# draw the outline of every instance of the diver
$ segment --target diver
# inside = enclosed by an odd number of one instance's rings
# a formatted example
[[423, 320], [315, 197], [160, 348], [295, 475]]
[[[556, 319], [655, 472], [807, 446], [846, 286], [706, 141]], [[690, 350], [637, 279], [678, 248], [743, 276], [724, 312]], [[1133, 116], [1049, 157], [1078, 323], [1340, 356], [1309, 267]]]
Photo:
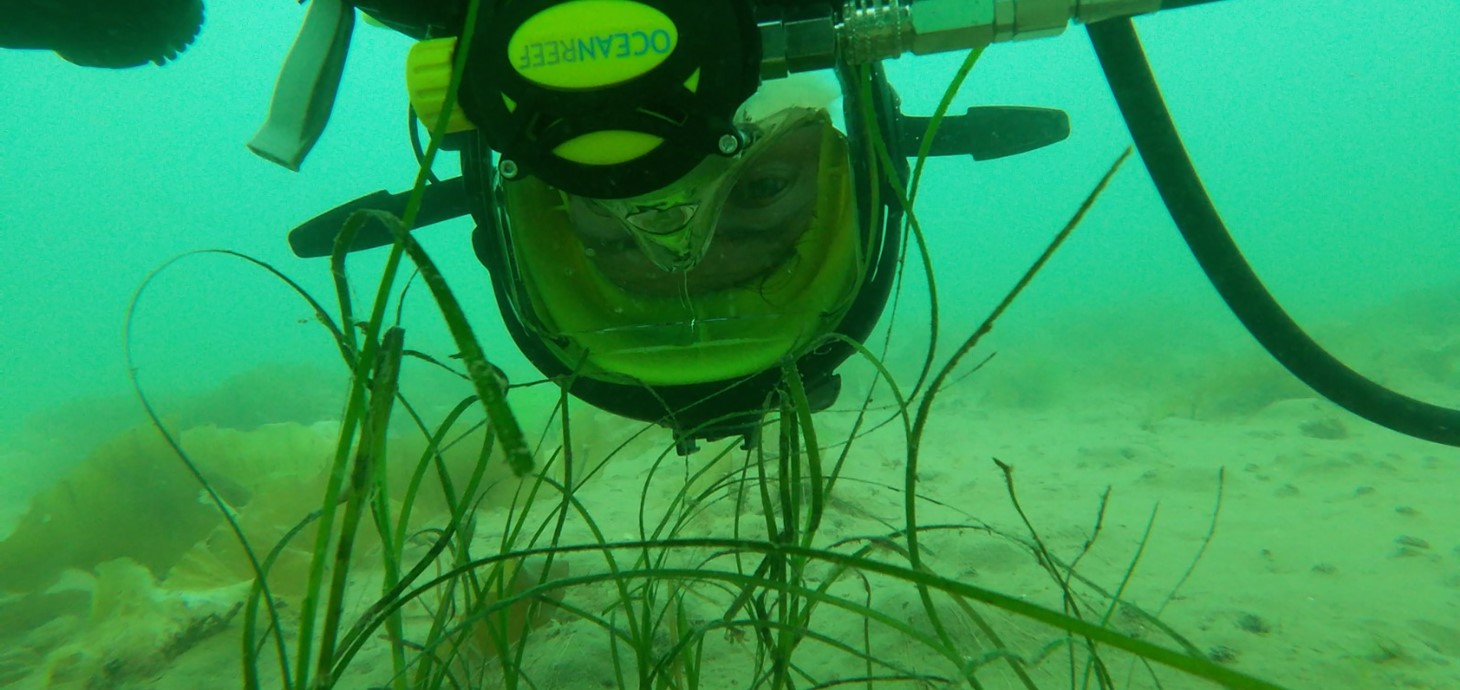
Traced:
[[[1072, 21], [1083, 22], [1140, 154], [1174, 222], [1214, 287], [1249, 332], [1288, 370], [1327, 399], [1377, 424], [1438, 443], [1460, 446], [1460, 412], [1406, 397], [1355, 373], [1312, 340], [1273, 299], [1240, 253], [1202, 186], [1161, 98], [1129, 17], [1214, 1], [1210, 0], [309, 0], [306, 18], [280, 74], [268, 120], [248, 146], [264, 158], [296, 170], [327, 123], [357, 13], [418, 40], [406, 65], [413, 113], [444, 149], [460, 153], [462, 176], [427, 185], [415, 228], [471, 214], [474, 251], [489, 273], [501, 315], [517, 346], [542, 373], [580, 399], [613, 413], [670, 427], [682, 454], [692, 452], [697, 440], [739, 436], [752, 443], [766, 411], [779, 404], [791, 375], [800, 381], [813, 410], [831, 405], [840, 389], [836, 371], [878, 322], [896, 274], [903, 230], [898, 194], [907, 180], [907, 159], [922, 151], [987, 160], [1059, 142], [1069, 134], [1065, 113], [1043, 108], [977, 107], [943, 120], [933, 141], [922, 142], [929, 119], [904, 115], [879, 61], [904, 55], [983, 48], [995, 42], [1060, 34]], [[135, 0], [117, 5], [89, 2], [62, 13], [55, 0], [0, 0], [0, 47], [52, 48], [77, 64], [120, 66], [167, 61], [188, 45], [202, 22], [200, 0]], [[361, 208], [403, 214], [409, 194], [378, 191], [320, 215], [289, 234], [298, 256], [327, 256], [345, 219]], [[366, 225], [350, 251], [393, 243], [391, 233]], [[460, 85], [450, 109], [444, 101], [454, 82]], [[421, 155], [415, 119], [409, 135]]]
[[[879, 61], [1059, 34], [1073, 21], [1084, 25], [1141, 157], [1173, 221], [1213, 286], [1241, 323], [1274, 358], [1318, 394], [1373, 423], [1437, 443], [1460, 446], [1460, 412], [1407, 397], [1366, 378], [1325, 351], [1279, 305], [1243, 257], [1207, 194], [1170, 119], [1131, 20], [1134, 15], [1204, 4], [1213, 0], [522, 0], [482, 4], [470, 26], [467, 0], [371, 0], [359, 5], [369, 16], [422, 40], [408, 68], [413, 107], [427, 127], [447, 119], [445, 146], [461, 152], [463, 177], [427, 187], [428, 206], [416, 225], [470, 212], [477, 224], [472, 243], [490, 273], [502, 316], [517, 345], [543, 373], [595, 407], [671, 427], [682, 454], [694, 450], [696, 439], [738, 435], [753, 443], [762, 418], [799, 380], [813, 409], [824, 409], [838, 396], [837, 368], [871, 332], [886, 303], [904, 231], [898, 196], [907, 179], [907, 159], [919, 155], [971, 155], [976, 161], [1010, 155], [1060, 141], [1068, 135], [1068, 118], [1056, 109], [982, 107], [942, 120], [933, 141], [921, 142], [929, 120], [904, 115]], [[288, 138], [266, 125], [253, 146], [264, 157], [295, 165], [323, 123], [319, 107]], [[776, 98], [770, 85], [802, 72], [832, 75], [842, 94], [840, 118], [811, 88], [791, 87], [803, 100]], [[344, 218], [328, 213], [290, 235], [296, 254], [319, 255]], [[359, 201], [366, 207], [403, 208], [402, 198], [381, 192]], [[448, 120], [440, 102], [457, 70], [461, 88]], [[335, 45], [347, 20], [335, 15]], [[354, 246], [390, 243], [379, 236]]]
[[130, 68], [150, 63], [161, 65], [177, 58], [195, 39], [204, 21], [203, 0], [0, 0], [0, 48], [52, 50], [68, 61], [83, 66], [109, 68]]

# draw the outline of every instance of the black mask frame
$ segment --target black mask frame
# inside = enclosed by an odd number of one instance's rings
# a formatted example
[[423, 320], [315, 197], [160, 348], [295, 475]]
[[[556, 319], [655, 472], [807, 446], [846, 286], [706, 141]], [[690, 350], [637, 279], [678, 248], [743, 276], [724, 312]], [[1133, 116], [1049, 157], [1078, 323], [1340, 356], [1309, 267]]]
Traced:
[[[671, 427], [681, 453], [693, 452], [697, 441], [740, 436], [748, 443], [755, 442], [764, 412], [774, 405], [783, 381], [779, 368], [736, 379], [683, 385], [655, 386], [615, 383], [576, 374], [571, 364], [561, 361], [528, 324], [536, 318], [517, 312], [508, 294], [517, 278], [507, 227], [496, 194], [495, 154], [482, 136], [472, 135], [462, 150], [462, 168], [472, 214], [477, 223], [472, 242], [478, 258], [488, 269], [503, 321], [520, 350], [542, 373], [585, 402], [621, 416]], [[901, 243], [902, 212], [891, 184], [903, 185], [909, 174], [905, 157], [892, 154], [895, 169], [874, 179], [865, 155], [867, 135], [874, 131], [888, 142], [900, 142], [898, 100], [880, 65], [871, 66], [873, 122], [865, 122], [853, 67], [841, 66], [837, 71], [845, 93], [847, 127], [862, 238], [872, 250], [868, 257], [868, 275], [844, 318], [833, 331], [858, 342], [865, 341], [880, 317], [895, 279]], [[795, 364], [816, 410], [832, 405], [840, 388], [836, 370], [854, 351], [846, 342], [827, 340], [800, 356]], [[881, 185], [878, 207], [871, 207], [871, 184]]]

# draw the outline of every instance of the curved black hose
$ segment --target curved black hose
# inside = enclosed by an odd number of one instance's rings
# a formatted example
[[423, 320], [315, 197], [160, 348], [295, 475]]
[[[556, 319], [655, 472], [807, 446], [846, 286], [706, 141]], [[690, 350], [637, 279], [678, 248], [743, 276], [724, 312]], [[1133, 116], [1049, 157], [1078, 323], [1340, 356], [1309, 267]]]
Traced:
[[1460, 412], [1407, 397], [1373, 382], [1343, 364], [1302, 331], [1265, 288], [1232, 239], [1200, 181], [1166, 109], [1131, 21], [1122, 17], [1086, 26], [1108, 81], [1136, 145], [1169, 212], [1205, 273], [1236, 316], [1270, 354], [1296, 377], [1332, 402], [1370, 421], [1408, 435], [1446, 445], [1460, 446]]

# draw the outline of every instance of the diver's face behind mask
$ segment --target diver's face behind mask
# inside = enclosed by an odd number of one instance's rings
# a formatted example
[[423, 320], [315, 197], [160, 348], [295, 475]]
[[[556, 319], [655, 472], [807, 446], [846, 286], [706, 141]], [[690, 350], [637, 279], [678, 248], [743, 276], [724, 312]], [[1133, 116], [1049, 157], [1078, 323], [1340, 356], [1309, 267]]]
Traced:
[[571, 223], [593, 264], [606, 278], [626, 291], [653, 296], [694, 295], [730, 288], [756, 280], [774, 280], [774, 272], [795, 270], [786, 263], [816, 214], [823, 138], [829, 125], [823, 112], [807, 109], [788, 109], [775, 121], [757, 129], [747, 154], [737, 160], [707, 159], [690, 177], [698, 183], [660, 196], [649, 195], [627, 200], [599, 200], [567, 194], [567, 208]]
[[671, 385], [732, 379], [766, 370], [836, 327], [856, 293], [864, 272], [864, 241], [858, 229], [846, 138], [833, 127], [825, 109], [788, 108], [757, 121], [742, 123], [748, 143], [736, 158], [709, 158], [676, 185], [631, 199], [603, 200], [570, 195], [531, 177], [501, 182], [502, 207], [515, 264], [514, 307], [566, 365], [596, 378], [653, 385]]

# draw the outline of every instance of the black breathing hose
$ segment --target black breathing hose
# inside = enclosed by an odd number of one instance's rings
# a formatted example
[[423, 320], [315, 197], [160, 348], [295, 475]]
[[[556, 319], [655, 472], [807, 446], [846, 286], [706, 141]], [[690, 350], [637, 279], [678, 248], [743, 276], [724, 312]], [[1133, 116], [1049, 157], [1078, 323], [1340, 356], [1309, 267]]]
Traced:
[[[1268, 292], [1236, 246], [1199, 179], [1167, 111], [1130, 18], [1118, 18], [1086, 25], [1088, 32], [1107, 79], [1135, 143], [1170, 214], [1205, 273], [1228, 306], [1265, 349], [1292, 374], [1327, 399], [1361, 417], [1404, 434], [1442, 444], [1460, 447], [1460, 412], [1401, 395], [1362, 376], [1332, 356], [1302, 330]], [[1163, 2], [1163, 8], [1197, 4], [1208, 0]]]

